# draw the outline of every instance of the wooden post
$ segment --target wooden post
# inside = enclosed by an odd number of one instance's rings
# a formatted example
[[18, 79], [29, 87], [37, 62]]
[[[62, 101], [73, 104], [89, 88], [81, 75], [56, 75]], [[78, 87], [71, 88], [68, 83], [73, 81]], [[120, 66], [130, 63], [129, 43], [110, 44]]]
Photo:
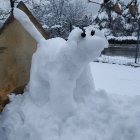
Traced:
[[138, 32], [137, 43], [135, 55], [135, 63], [137, 63], [138, 54], [139, 50], [139, 44], [140, 32], [140, 21], [138, 21]]
[[12, 14], [13, 12], [15, 0], [10, 0], [11, 10]]

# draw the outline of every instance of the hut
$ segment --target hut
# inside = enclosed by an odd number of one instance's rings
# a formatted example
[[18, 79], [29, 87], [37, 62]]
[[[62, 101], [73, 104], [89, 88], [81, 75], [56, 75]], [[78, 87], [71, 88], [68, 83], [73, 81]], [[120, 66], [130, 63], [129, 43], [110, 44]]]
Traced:
[[[0, 30], [0, 112], [2, 109], [8, 101], [8, 97], [7, 95], [13, 92], [15, 93], [19, 93], [23, 92], [23, 90], [29, 79], [30, 68], [31, 60], [32, 55], [36, 49], [37, 43], [30, 35], [14, 17], [12, 13], [11, 14], [4, 24]], [[47, 33], [45, 31], [39, 23], [28, 9], [25, 4], [21, 1], [17, 6], [20, 10], [24, 11], [31, 21], [45, 38], [47, 39], [48, 37]]]

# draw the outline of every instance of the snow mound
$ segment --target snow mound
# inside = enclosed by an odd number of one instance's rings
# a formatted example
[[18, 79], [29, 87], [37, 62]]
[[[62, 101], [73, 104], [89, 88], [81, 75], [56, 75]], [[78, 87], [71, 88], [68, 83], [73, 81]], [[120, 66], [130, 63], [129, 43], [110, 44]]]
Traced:
[[107, 95], [104, 91], [96, 91], [93, 96], [89, 98], [84, 102], [78, 104], [78, 108], [76, 112], [72, 115], [62, 120], [53, 114], [52, 110], [50, 110], [49, 106], [44, 106], [40, 107], [34, 104], [29, 98], [29, 94], [25, 93], [23, 96], [19, 95], [17, 96], [11, 95], [11, 103], [7, 105], [1, 117], [0, 122], [1, 123], [0, 128], [0, 133], [1, 135], [0, 140], [47, 140], [72, 140], [70, 139], [77, 140], [113, 140], [111, 139], [118, 140], [139, 140], [140, 134], [140, 96], [133, 98], [116, 97], [111, 97]]

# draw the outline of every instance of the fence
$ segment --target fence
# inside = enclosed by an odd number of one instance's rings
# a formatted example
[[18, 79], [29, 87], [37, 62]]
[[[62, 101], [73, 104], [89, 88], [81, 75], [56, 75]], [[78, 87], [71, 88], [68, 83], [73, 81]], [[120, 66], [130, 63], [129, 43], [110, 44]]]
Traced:
[[104, 51], [103, 51], [101, 56], [99, 57], [97, 61], [103, 62], [106, 63], [121, 64], [125, 65], [129, 65], [140, 66], [140, 48], [137, 53], [138, 53], [137, 58], [137, 64], [135, 64], [136, 47], [136, 44], [122, 44], [120, 45], [116, 44], [118, 45], [111, 44], [109, 48], [104, 49]]

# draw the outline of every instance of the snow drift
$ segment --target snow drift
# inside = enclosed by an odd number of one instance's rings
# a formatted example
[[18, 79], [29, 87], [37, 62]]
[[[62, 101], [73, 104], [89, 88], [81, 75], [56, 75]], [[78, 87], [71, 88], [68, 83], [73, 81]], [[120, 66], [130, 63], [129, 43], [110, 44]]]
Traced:
[[7, 105], [1, 116], [0, 121], [1, 119], [0, 126], [0, 140], [47, 140], [72, 140], [70, 139], [77, 140], [103, 140], [101, 139], [108, 140], [139, 140], [140, 136], [140, 96], [128, 98], [120, 97], [115, 96], [115, 97], [108, 96], [104, 91], [96, 91], [91, 97], [87, 99], [83, 102], [79, 103], [77, 109], [73, 115], [69, 116], [62, 120], [54, 114], [52, 112], [48, 106], [44, 106], [40, 107], [34, 104], [30, 98], [29, 99], [29, 94], [25, 92], [23, 96], [21, 95], [16, 96], [12, 95], [10, 97], [11, 103]]

